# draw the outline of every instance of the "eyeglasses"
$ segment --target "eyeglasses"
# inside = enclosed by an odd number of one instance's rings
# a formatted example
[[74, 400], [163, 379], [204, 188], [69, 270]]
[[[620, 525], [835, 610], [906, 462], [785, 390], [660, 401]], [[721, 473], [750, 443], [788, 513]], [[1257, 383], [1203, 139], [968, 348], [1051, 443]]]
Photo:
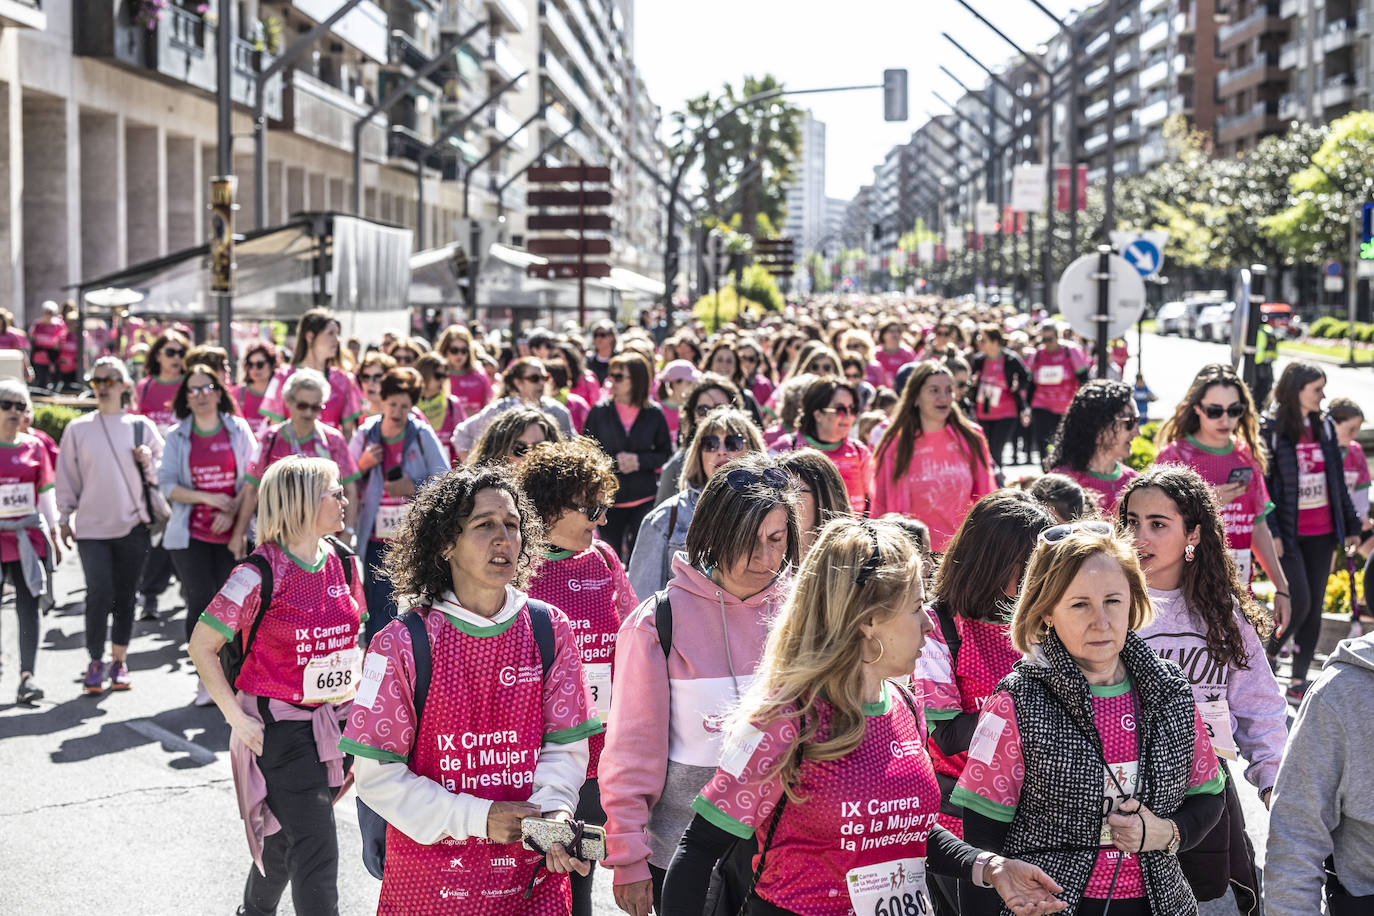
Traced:
[[770, 467], [758, 472], [745, 468], [737, 468], [729, 472], [726, 476], [726, 483], [734, 492], [745, 493], [752, 486], [763, 485], [775, 490], [784, 490], [790, 482], [790, 477], [780, 469]]
[[188, 385], [186, 390], [188, 394], [197, 396], [211, 393], [217, 390], [218, 386], [213, 382], [202, 385], [194, 386]]
[[846, 404], [841, 404], [818, 409], [817, 413], [838, 417], [849, 417], [855, 414], [855, 410], [853, 406]]
[[465, 347], [450, 347], [446, 350], [448, 355], [461, 355], [465, 356], [469, 354], [469, 349]]
[[338, 487], [327, 492], [326, 496], [330, 497], [339, 502], [344, 502], [345, 494], [343, 487]]
[[877, 532], [868, 522], [864, 520], [862, 527], [873, 539], [873, 552], [860, 569], [854, 581], [857, 587], [862, 587], [875, 572], [881, 567], [882, 561]]
[[603, 504], [591, 507], [580, 506], [574, 507], [576, 511], [586, 516], [589, 522], [594, 524], [599, 522], [605, 517], [610, 506]]
[[271, 367], [271, 362], [264, 360], [252, 360], [245, 362], [245, 367], [250, 370], [266, 369]]
[[296, 401], [291, 405], [296, 410], [309, 413], [319, 412], [322, 408], [322, 403], [318, 402], [302, 402]]
[[0, 400], [0, 412], [15, 411], [23, 412], [28, 409], [28, 404], [22, 401]]
[[89, 382], [90, 387], [95, 388], [107, 387], [119, 383], [120, 379], [116, 377], [92, 377]]
[[746, 440], [742, 435], [734, 434], [728, 434], [723, 437], [713, 434], [709, 434], [702, 437], [702, 451], [709, 453], [715, 453], [721, 450], [722, 443], [726, 452], [738, 452], [743, 451], [746, 445]]
[[169, 358], [181, 358], [185, 356], [187, 351], [185, 349], [177, 348], [165, 347], [160, 351], [160, 355]]
[[1055, 544], [1060, 542], [1076, 531], [1082, 531], [1101, 536], [1111, 536], [1115, 530], [1110, 523], [1099, 520], [1084, 521], [1053, 526], [1042, 531], [1037, 539], [1042, 543]]
[[361, 383], [377, 383], [383, 380], [384, 376], [384, 373], [366, 373], [358, 375]]
[[1234, 403], [1225, 407], [1214, 404], [1203, 404], [1199, 405], [1207, 419], [1218, 420], [1224, 415], [1237, 420], [1246, 414], [1248, 408], [1242, 403]]
[[618, 372], [609, 372], [608, 377], [613, 381], [618, 382], [626, 379], [630, 376], [626, 373]]

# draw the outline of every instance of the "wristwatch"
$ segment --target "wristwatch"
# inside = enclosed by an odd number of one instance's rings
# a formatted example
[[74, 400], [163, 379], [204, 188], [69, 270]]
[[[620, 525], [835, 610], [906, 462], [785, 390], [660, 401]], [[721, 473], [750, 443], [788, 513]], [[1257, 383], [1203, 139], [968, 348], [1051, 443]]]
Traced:
[[976, 886], [982, 888], [990, 888], [992, 885], [984, 879], [984, 874], [985, 868], [996, 856], [995, 852], [987, 851], [983, 851], [978, 854], [973, 864], [972, 871], [972, 883]]
[[1172, 838], [1164, 850], [1169, 856], [1177, 856], [1181, 841], [1178, 825], [1174, 820], [1170, 819], [1170, 823], [1172, 830]]

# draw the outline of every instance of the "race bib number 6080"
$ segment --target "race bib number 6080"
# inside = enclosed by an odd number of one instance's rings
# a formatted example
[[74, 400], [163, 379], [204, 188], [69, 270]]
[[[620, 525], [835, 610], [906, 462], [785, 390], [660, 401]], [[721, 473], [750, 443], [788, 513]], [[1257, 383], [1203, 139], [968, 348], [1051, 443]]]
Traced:
[[927, 916], [931, 911], [925, 880], [925, 859], [912, 857], [851, 869], [845, 877], [852, 908], [857, 916]]

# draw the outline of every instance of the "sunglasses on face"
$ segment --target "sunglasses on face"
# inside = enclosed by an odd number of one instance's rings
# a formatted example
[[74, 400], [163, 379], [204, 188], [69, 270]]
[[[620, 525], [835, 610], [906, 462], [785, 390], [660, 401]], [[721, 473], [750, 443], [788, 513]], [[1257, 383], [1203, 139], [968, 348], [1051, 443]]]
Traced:
[[824, 375], [828, 375], [833, 374], [835, 370], [833, 365], [829, 363], [817, 363], [812, 366], [813, 371], [817, 374]]
[[392, 356], [399, 365], [407, 365], [413, 363], [417, 357], [413, 354], [409, 354], [393, 353]]
[[217, 390], [218, 386], [214, 382], [196, 386], [187, 386], [187, 391], [189, 395], [196, 396], [209, 394]]
[[293, 403], [292, 407], [297, 410], [302, 412], [313, 413], [319, 412], [322, 408], [322, 404], [317, 402], [300, 402], [298, 401]]
[[1058, 543], [1076, 531], [1082, 531], [1101, 536], [1106, 536], [1114, 534], [1114, 528], [1110, 523], [1099, 520], [1090, 520], [1086, 521], [1058, 525], [1045, 529], [1040, 533], [1038, 538], [1040, 542], [1052, 544]]
[[611, 338], [614, 336], [611, 332], [603, 330], [598, 330], [593, 333], [593, 337], [602, 339], [607, 338]]
[[1244, 416], [1247, 410], [1245, 405], [1241, 403], [1234, 403], [1225, 407], [1214, 404], [1205, 404], [1199, 405], [1207, 418], [1211, 420], [1218, 420], [1224, 415], [1234, 419], [1238, 419]]
[[25, 402], [6, 400], [0, 400], [0, 412], [17, 411], [22, 412], [26, 410], [28, 406]]
[[762, 484], [774, 490], [784, 490], [791, 480], [785, 472], [777, 468], [767, 468], [760, 472], [756, 472], [747, 468], [737, 468], [726, 474], [726, 483], [734, 492], [746, 493], [750, 487]]
[[627, 373], [612, 372], [607, 375], [613, 381], [618, 382], [626, 379], [629, 377]]
[[449, 347], [447, 350], [448, 355], [460, 355], [465, 356], [469, 354], [469, 349], [465, 347]]
[[343, 502], [346, 493], [342, 487], [338, 487], [327, 492], [326, 496], [330, 497], [339, 502]]
[[589, 522], [594, 524], [599, 522], [606, 516], [609, 506], [604, 504], [591, 507], [575, 507], [576, 511], [586, 516]]
[[384, 379], [384, 373], [365, 373], [358, 376], [361, 383], [378, 383]]
[[743, 451], [747, 443], [743, 436], [736, 434], [728, 434], [723, 437], [713, 434], [709, 434], [702, 437], [702, 451], [708, 453], [715, 453], [721, 450], [723, 444], [724, 451], [732, 453]]
[[185, 349], [165, 347], [159, 354], [168, 358], [181, 358], [185, 356], [187, 351]]
[[512, 453], [515, 457], [522, 458], [526, 455], [537, 445], [542, 443], [533, 443], [517, 442], [512, 448]]
[[527, 382], [531, 382], [544, 383], [548, 378], [548, 376], [543, 374], [530, 374], [532, 375], [518, 376], [516, 381]]
[[257, 370], [270, 368], [270, 362], [263, 360], [250, 360], [245, 363], [246, 368], [250, 370]]
[[740, 354], [738, 358], [742, 363], [755, 364], [759, 362], [759, 357], [751, 354]]
[[819, 408], [818, 413], [834, 417], [849, 417], [855, 414], [855, 410], [851, 405], [845, 404]]
[[93, 377], [88, 381], [91, 388], [102, 388], [111, 386], [117, 384], [120, 380], [115, 377]]
[[1124, 429], [1130, 429], [1139, 426], [1140, 420], [1138, 413], [1129, 415], [1118, 416], [1115, 421], [1118, 426]]

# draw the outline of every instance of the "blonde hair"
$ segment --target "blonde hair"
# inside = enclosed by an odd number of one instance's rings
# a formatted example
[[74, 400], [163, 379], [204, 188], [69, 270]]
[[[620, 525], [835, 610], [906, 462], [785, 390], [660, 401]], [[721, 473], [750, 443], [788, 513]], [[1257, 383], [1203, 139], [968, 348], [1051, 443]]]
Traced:
[[[731, 735], [765, 727], [779, 718], [800, 718], [802, 728], [767, 779], [779, 778], [791, 798], [800, 762], [794, 749], [804, 744], [804, 757], [825, 762], [842, 758], [857, 748], [864, 735], [863, 663], [865, 636], [859, 624], [887, 619], [909, 606], [922, 581], [920, 551], [902, 529], [892, 522], [841, 517], [827, 523], [801, 565], [794, 589], [773, 622], [755, 680], [726, 725]], [[821, 723], [816, 701], [823, 697], [833, 709], [825, 740], [815, 741]], [[881, 562], [871, 565], [876, 541]], [[857, 581], [866, 568], [870, 572], [861, 586]]]
[[1087, 560], [1101, 553], [1117, 562], [1128, 583], [1130, 597], [1129, 630], [1139, 630], [1152, 620], [1154, 611], [1147, 592], [1145, 579], [1132, 543], [1116, 534], [1100, 534], [1078, 528], [1058, 542], [1039, 541], [1029, 560], [1010, 630], [1011, 643], [1021, 653], [1030, 653], [1048, 631], [1044, 621], [1054, 610]]
[[260, 484], [257, 527], [259, 544], [274, 541], [289, 544], [311, 536], [319, 506], [326, 494], [338, 481], [338, 466], [329, 459], [296, 455], [283, 458], [273, 463], [264, 474]]

